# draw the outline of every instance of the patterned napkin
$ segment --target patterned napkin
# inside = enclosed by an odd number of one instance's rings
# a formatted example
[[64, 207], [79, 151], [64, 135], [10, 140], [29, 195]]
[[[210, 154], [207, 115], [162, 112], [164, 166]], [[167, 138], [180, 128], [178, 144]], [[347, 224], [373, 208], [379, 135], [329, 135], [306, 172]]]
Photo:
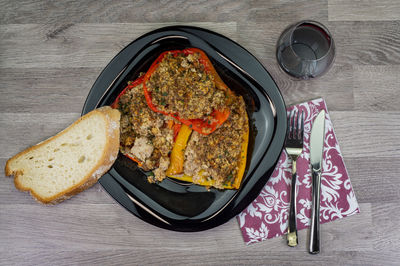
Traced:
[[[360, 212], [359, 208], [340, 150], [327, 109], [325, 101], [320, 98], [309, 102], [287, 107], [288, 116], [292, 110], [304, 111], [304, 149], [297, 162], [297, 171], [298, 177], [296, 185], [297, 193], [297, 229], [300, 230], [309, 227], [311, 212], [311, 173], [309, 164], [310, 158], [310, 134], [313, 122], [320, 110], [326, 110], [325, 136], [323, 168], [321, 188], [320, 219], [321, 224], [327, 222], [352, 215]], [[237, 217], [246, 245], [286, 234], [287, 231], [291, 176], [291, 162], [285, 150], [283, 151], [273, 174], [257, 198], [241, 213]]]

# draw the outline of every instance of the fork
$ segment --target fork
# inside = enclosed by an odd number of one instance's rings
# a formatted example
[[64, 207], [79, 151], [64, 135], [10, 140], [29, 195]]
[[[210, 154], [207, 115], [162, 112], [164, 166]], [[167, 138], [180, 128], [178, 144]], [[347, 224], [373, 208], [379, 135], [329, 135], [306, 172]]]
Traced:
[[300, 118], [297, 111], [293, 111], [290, 116], [288, 120], [287, 136], [286, 139], [285, 148], [288, 154], [292, 161], [292, 177], [291, 184], [290, 201], [289, 218], [287, 240], [287, 244], [292, 247], [297, 246], [298, 242], [297, 228], [296, 221], [296, 181], [297, 177], [296, 164], [297, 159], [302, 152], [303, 148], [303, 134], [304, 130], [303, 111]]

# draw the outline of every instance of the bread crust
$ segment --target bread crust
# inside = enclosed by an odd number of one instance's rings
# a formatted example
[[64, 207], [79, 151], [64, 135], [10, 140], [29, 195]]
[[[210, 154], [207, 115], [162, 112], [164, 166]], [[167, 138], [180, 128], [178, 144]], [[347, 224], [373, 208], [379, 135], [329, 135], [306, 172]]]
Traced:
[[[30, 147], [14, 156], [7, 161], [5, 167], [5, 172], [6, 176], [14, 175], [14, 183], [16, 188], [22, 191], [29, 191], [33, 198], [34, 198], [39, 202], [45, 204], [55, 204], [63, 201], [87, 189], [95, 184], [101, 176], [103, 176], [111, 167], [117, 158], [119, 149], [120, 124], [119, 126], [120, 115], [119, 111], [108, 106], [104, 106], [94, 110], [81, 117], [68, 127], [57, 134], [35, 145]], [[68, 189], [48, 198], [44, 198], [42, 197], [30, 188], [23, 186], [19, 179], [19, 178], [23, 173], [23, 171], [19, 169], [11, 169], [10, 164], [15, 160], [21, 156], [32, 150], [35, 150], [67, 133], [67, 132], [81, 121], [87, 119], [88, 119], [97, 113], [101, 113], [106, 122], [107, 139], [103, 154], [97, 165], [91, 169], [81, 181]]]

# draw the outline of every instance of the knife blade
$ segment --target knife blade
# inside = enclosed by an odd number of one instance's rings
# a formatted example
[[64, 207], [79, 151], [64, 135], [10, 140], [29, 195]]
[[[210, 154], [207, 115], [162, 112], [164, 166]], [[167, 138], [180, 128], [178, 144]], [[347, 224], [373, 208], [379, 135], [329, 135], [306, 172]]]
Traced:
[[322, 168], [323, 152], [325, 133], [325, 110], [321, 110], [315, 119], [312, 127], [310, 139], [310, 159], [312, 178], [312, 206], [311, 225], [309, 247], [309, 252], [312, 254], [316, 254], [320, 252], [320, 229], [319, 218], [320, 200], [321, 178]]

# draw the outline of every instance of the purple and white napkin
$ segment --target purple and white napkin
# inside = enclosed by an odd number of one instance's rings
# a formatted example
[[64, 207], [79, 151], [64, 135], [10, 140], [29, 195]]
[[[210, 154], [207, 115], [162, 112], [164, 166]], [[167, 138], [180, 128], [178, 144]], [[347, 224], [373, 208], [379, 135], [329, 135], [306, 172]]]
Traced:
[[[287, 114], [289, 115], [292, 110], [304, 111], [304, 147], [303, 152], [297, 161], [297, 173], [298, 177], [296, 186], [297, 192], [297, 229], [300, 230], [309, 227], [311, 212], [311, 173], [309, 164], [310, 156], [310, 134], [313, 122], [320, 110], [326, 110], [325, 139], [323, 158], [322, 180], [321, 187], [320, 218], [321, 224], [361, 212], [359, 208], [341, 153], [327, 109], [325, 101], [320, 97], [319, 99], [288, 107]], [[291, 161], [284, 150], [271, 177], [259, 195], [237, 218], [246, 244], [256, 243], [271, 238], [280, 236], [287, 233], [289, 203], [290, 201]]]

